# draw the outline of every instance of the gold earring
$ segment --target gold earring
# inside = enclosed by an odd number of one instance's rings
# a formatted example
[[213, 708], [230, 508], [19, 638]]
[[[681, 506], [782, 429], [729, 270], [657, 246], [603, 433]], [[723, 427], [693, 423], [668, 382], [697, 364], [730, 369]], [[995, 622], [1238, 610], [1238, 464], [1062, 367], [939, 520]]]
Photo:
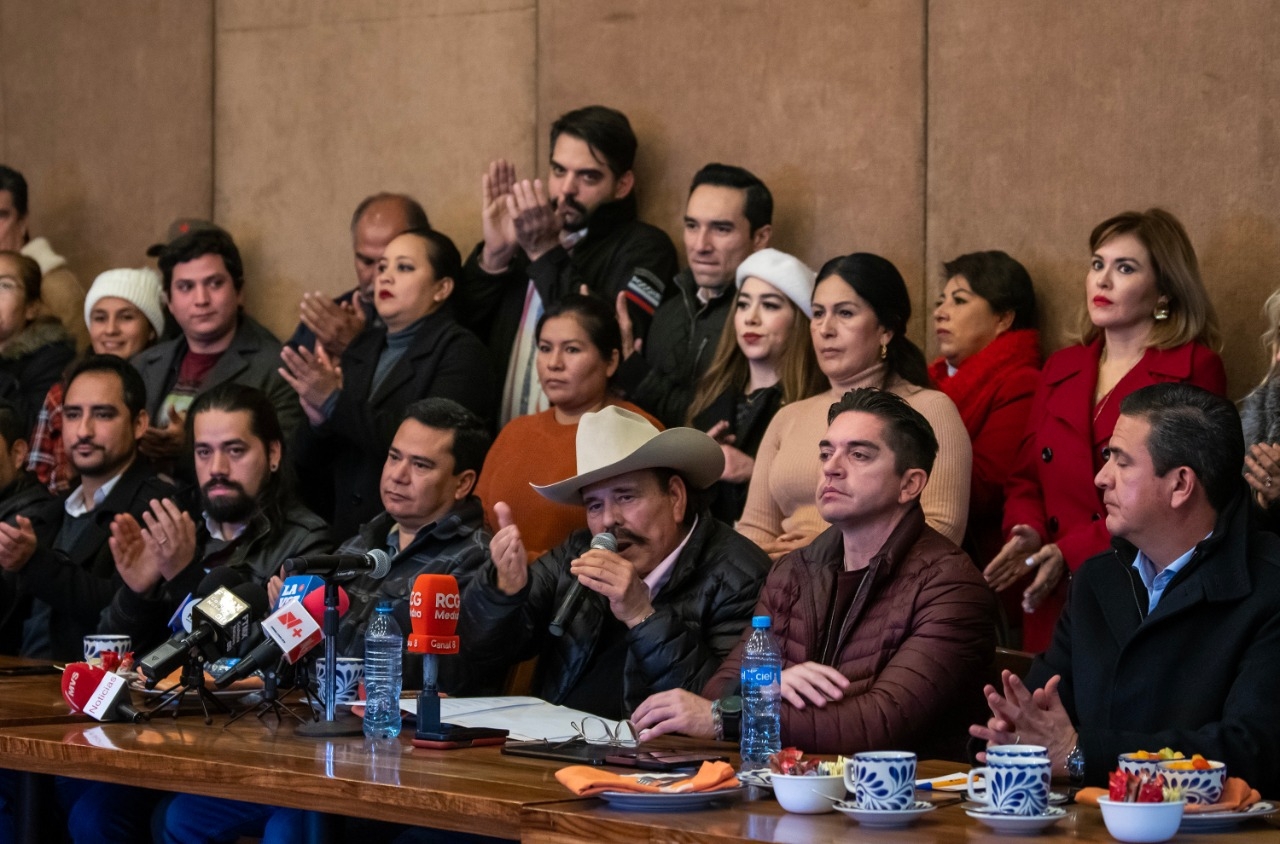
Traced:
[[1155, 321], [1163, 321], [1168, 319], [1170, 315], [1169, 305], [1167, 301], [1158, 301], [1158, 302], [1153, 314]]
[[879, 356], [882, 361], [887, 359], [887, 344], [882, 343], [880, 349], [880, 354]]

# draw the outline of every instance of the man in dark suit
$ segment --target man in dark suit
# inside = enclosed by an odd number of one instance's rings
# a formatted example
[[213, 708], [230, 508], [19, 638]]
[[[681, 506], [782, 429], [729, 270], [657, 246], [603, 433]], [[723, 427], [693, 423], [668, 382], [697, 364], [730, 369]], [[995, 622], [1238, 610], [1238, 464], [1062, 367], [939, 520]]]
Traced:
[[157, 477], [147, 462], [138, 459], [138, 442], [150, 424], [141, 377], [128, 363], [114, 356], [90, 356], [78, 364], [68, 378], [64, 403], [64, 438], [70, 459], [82, 483], [65, 498], [63, 523], [50, 545], [40, 545], [32, 520], [18, 514], [15, 526], [0, 522], [0, 569], [16, 577], [19, 588], [32, 594], [37, 602], [24, 632], [23, 655], [64, 661], [82, 658], [83, 636], [96, 631], [99, 616], [121, 584], [108, 543], [111, 520], [119, 513], [129, 513], [140, 520], [152, 501], [166, 499], [175, 491], [168, 481]]
[[191, 403], [199, 393], [229, 381], [262, 390], [272, 403], [287, 436], [298, 426], [303, 414], [296, 395], [275, 370], [281, 344], [266, 328], [242, 312], [244, 275], [240, 253], [230, 235], [217, 227], [184, 233], [164, 247], [158, 261], [170, 310], [183, 335], [139, 353], [132, 361], [145, 383], [146, 406], [151, 422], [138, 447], [143, 454], [162, 465], [171, 465], [181, 450], [184, 439], [184, 420]]
[[1046, 746], [1056, 774], [1092, 785], [1105, 785], [1118, 753], [1164, 747], [1225, 762], [1229, 771], [1266, 795], [1280, 791], [1280, 542], [1276, 535], [1253, 528], [1243, 479], [1244, 445], [1239, 415], [1230, 402], [1189, 384], [1165, 383], [1142, 388], [1125, 397], [1097, 480], [1114, 548], [1091, 558], [1078, 570], [1048, 651], [1037, 657], [1024, 681], [1005, 671], [1001, 689], [985, 689], [993, 717], [969, 732], [990, 745], [1028, 743]]

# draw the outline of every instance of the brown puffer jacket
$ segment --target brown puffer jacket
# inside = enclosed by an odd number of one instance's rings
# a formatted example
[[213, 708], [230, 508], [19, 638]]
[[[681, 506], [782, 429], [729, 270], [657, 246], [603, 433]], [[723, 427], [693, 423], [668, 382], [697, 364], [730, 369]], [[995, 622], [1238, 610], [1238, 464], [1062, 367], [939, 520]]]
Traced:
[[[842, 624], [832, 665], [852, 681], [842, 701], [800, 709], [782, 702], [782, 743], [811, 753], [844, 754], [877, 749], [912, 750], [921, 757], [963, 758], [968, 726], [985, 711], [981, 692], [994, 652], [995, 600], [975, 566], [959, 548], [927, 525], [917, 503], [903, 517], [870, 565], [870, 570]], [[822, 629], [828, 615], [837, 572], [843, 567], [843, 536], [838, 528], [829, 528], [806, 547], [781, 558], [769, 574], [754, 614], [771, 616], [785, 668], [821, 659]], [[749, 630], [704, 689], [705, 697], [718, 698], [738, 688], [742, 652]]]

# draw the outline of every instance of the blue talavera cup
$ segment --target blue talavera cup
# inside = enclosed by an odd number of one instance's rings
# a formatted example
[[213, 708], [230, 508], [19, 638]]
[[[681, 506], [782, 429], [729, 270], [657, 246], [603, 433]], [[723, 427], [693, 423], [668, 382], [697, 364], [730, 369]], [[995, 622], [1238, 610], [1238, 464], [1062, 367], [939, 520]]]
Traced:
[[[337, 657], [336, 664], [335, 703], [349, 705], [359, 702], [358, 688], [363, 676], [363, 659], [356, 657]], [[325, 702], [327, 685], [326, 680], [325, 661], [322, 657], [316, 661], [317, 691], [321, 702]]]
[[884, 811], [899, 811], [911, 808], [914, 800], [917, 755], [909, 752], [899, 751], [868, 751], [854, 754], [852, 766], [846, 765], [844, 773], [846, 789], [854, 794], [855, 803], [860, 809]]
[[[1041, 816], [1047, 811], [1051, 777], [1051, 763], [1047, 757], [1028, 757], [1009, 755], [987, 756], [988, 766], [974, 768], [969, 772], [967, 788], [969, 800], [986, 804], [990, 809], [1000, 814], [1023, 816]], [[974, 780], [981, 775], [986, 781], [985, 792], [974, 792]]]
[[1030, 758], [1047, 757], [1047, 748], [1043, 746], [1027, 744], [1009, 744], [990, 747], [986, 750], [986, 756], [989, 764], [994, 758]]

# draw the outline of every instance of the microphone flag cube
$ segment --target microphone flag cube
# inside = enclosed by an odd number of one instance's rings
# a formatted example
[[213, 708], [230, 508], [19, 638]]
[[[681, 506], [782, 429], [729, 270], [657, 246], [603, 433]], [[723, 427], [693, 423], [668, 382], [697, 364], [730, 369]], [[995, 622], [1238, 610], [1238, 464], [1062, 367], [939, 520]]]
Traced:
[[266, 618], [262, 623], [262, 629], [280, 648], [287, 661], [291, 664], [321, 641], [323, 637], [321, 627], [298, 601], [291, 604], [282, 605], [277, 611]]
[[312, 575], [295, 575], [287, 577], [283, 582], [275, 608], [276, 609], [289, 603], [300, 601], [307, 595], [317, 589], [323, 590], [324, 582], [322, 578]]
[[409, 652], [420, 654], [456, 654], [459, 650], [459, 639], [455, 634], [460, 610], [460, 594], [456, 579], [452, 575], [436, 574], [421, 574], [415, 580], [410, 597], [410, 619], [413, 632], [408, 639], [407, 648]]
[[64, 669], [61, 680], [61, 686], [63, 697], [76, 713], [82, 713], [105, 675], [105, 671], [98, 666], [92, 666], [86, 663], [81, 662], [68, 664]]

